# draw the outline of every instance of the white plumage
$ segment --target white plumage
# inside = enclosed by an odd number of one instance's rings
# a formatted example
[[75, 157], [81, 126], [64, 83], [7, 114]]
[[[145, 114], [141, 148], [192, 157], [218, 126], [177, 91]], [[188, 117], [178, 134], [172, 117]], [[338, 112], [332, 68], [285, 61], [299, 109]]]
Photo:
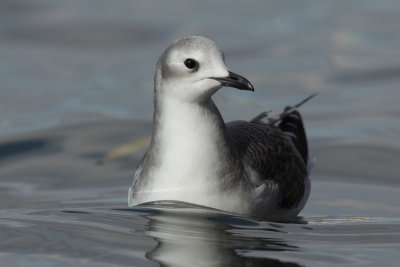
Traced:
[[248, 80], [231, 72], [226, 68], [221, 52], [212, 41], [203, 37], [189, 37], [176, 41], [160, 57], [155, 75], [153, 133], [150, 147], [140, 162], [136, 171], [133, 184], [129, 191], [128, 201], [130, 206], [152, 201], [169, 200], [183, 201], [261, 218], [288, 219], [293, 218], [304, 206], [309, 194], [310, 184], [306, 167], [308, 150], [300, 114], [294, 109], [288, 109], [270, 123], [263, 123], [260, 116], [250, 122], [238, 121], [225, 124], [211, 97], [220, 87], [229, 86], [244, 90], [254, 90]]

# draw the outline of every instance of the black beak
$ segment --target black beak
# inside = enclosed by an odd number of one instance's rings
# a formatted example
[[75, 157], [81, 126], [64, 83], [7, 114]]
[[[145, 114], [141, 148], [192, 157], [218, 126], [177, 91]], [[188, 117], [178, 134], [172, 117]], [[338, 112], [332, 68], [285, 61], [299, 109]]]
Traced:
[[233, 87], [242, 90], [247, 90], [254, 91], [254, 88], [252, 84], [245, 78], [241, 76], [230, 71], [229, 72], [229, 76], [225, 77], [211, 77], [209, 78], [214, 79], [220, 82], [222, 86], [227, 87]]

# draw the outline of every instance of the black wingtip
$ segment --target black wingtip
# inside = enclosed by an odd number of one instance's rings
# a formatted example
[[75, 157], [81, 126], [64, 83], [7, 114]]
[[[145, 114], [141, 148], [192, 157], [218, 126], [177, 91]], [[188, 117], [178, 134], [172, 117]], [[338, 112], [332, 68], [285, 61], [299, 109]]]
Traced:
[[301, 106], [311, 99], [317, 95], [317, 92], [309, 96], [297, 104], [293, 106], [287, 106], [284, 111], [280, 116], [280, 121], [278, 127], [289, 137], [306, 164], [307, 164], [308, 160], [308, 147], [306, 135], [301, 115], [297, 110]]
[[279, 129], [286, 135], [289, 137], [296, 149], [299, 153], [303, 159], [304, 163], [307, 164], [308, 160], [308, 146], [307, 139], [303, 123], [302, 118], [299, 112], [295, 109], [289, 112], [283, 117], [278, 125]]

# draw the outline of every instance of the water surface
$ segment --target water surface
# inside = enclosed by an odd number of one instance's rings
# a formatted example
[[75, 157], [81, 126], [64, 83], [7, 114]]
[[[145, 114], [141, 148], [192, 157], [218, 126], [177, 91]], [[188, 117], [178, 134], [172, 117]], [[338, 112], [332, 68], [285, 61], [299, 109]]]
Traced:
[[[325, 2], [309, 0], [296, 3], [270, 1], [220, 2], [210, 1], [101, 1], [5, 0], [0, 3], [0, 234], [0, 257], [2, 266], [330, 266], [397, 266], [400, 259], [400, 179], [400, 123], [399, 119], [400, 45], [400, 1], [345, 1]], [[226, 120], [251, 118], [259, 112], [267, 110], [281, 111], [286, 104], [294, 104], [312, 93], [320, 93], [301, 109], [309, 138], [310, 151], [315, 159], [310, 200], [301, 214], [305, 223], [280, 223], [255, 220], [202, 207], [172, 203], [156, 206], [127, 207], [127, 191], [132, 182], [135, 166], [146, 148], [151, 131], [152, 101], [152, 79], [156, 61], [162, 50], [174, 40], [187, 35], [203, 35], [215, 40], [224, 51], [229, 68], [249, 79], [255, 85], [256, 93], [242, 92], [227, 88], [217, 94], [214, 99]]]

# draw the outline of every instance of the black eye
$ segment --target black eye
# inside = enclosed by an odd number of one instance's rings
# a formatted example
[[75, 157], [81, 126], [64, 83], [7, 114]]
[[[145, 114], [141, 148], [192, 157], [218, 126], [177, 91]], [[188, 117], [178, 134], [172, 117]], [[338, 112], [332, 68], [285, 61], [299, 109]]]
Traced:
[[196, 60], [189, 58], [185, 60], [184, 63], [186, 67], [190, 69], [194, 69], [197, 65], [198, 67], [198, 64]]

